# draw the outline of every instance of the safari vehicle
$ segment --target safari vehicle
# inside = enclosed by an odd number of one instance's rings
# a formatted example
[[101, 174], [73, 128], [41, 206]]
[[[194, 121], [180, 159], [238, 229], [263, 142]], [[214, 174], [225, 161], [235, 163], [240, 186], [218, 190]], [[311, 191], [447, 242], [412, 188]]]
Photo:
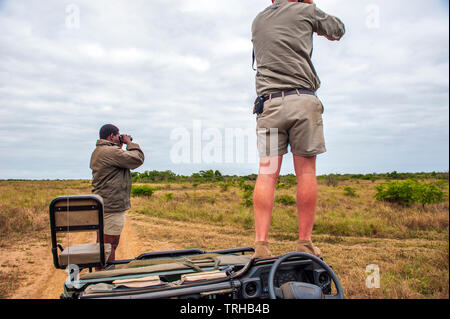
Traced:
[[[107, 262], [111, 247], [103, 242], [103, 203], [102, 198], [94, 195], [60, 197], [54, 199], [50, 205], [50, 217], [53, 261], [57, 269], [68, 269], [69, 276], [64, 285], [63, 299], [252, 299], [258, 298], [263, 299], [343, 299], [344, 295], [340, 282], [330, 266], [321, 259], [307, 253], [295, 252], [271, 259], [252, 259], [253, 248], [247, 247], [213, 251], [204, 251], [200, 249], [191, 249], [145, 253], [133, 259]], [[75, 232], [94, 231], [99, 234], [97, 243], [68, 246], [64, 248], [58, 241], [61, 237], [60, 233]], [[93, 271], [94, 267], [102, 268], [100, 271]]]

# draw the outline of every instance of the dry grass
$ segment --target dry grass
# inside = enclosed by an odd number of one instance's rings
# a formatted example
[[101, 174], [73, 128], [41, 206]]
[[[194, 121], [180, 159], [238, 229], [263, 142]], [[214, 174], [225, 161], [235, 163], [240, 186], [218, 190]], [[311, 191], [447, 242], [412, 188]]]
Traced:
[[[420, 205], [408, 208], [386, 203], [378, 202], [374, 199], [376, 183], [364, 181], [356, 183], [348, 182], [337, 187], [331, 187], [324, 185], [319, 185], [319, 195], [314, 234], [329, 234], [339, 236], [360, 236], [378, 238], [397, 238], [406, 239], [411, 238], [448, 239], [448, 201], [442, 204], [430, 205], [424, 208]], [[134, 210], [145, 215], [181, 221], [196, 221], [223, 225], [238, 224], [247, 229], [253, 229], [253, 208], [241, 205], [245, 191], [235, 186], [229, 187], [225, 190], [216, 184], [202, 184], [195, 187], [184, 185], [168, 185], [148, 184], [155, 188], [159, 188], [150, 199], [144, 198], [135, 198]], [[295, 203], [290, 205], [275, 202], [271, 229], [273, 237], [279, 239], [294, 239], [297, 235], [297, 210]], [[291, 186], [277, 190], [276, 196], [284, 196], [295, 197], [297, 187]], [[357, 197], [346, 196], [344, 188], [349, 185], [356, 190]]]
[[48, 210], [51, 200], [57, 196], [89, 193], [90, 181], [0, 181], [0, 242], [6, 238], [10, 239], [11, 236], [21, 236], [25, 233], [33, 233], [44, 234], [49, 228]]
[[[344, 287], [346, 296], [352, 298], [448, 298], [449, 268], [448, 230], [449, 222], [448, 199], [445, 203], [424, 207], [420, 205], [406, 208], [374, 200], [376, 182], [366, 181], [344, 181], [335, 186], [319, 185], [319, 198], [313, 239], [322, 250], [326, 260], [336, 271]], [[194, 186], [188, 183], [148, 184], [157, 190], [150, 198], [132, 198], [132, 209], [129, 214], [142, 244], [142, 252], [196, 247], [208, 250], [253, 245], [253, 208], [242, 205], [244, 192], [238, 185], [201, 184]], [[0, 181], [0, 248], [8, 246], [11, 250], [15, 241], [25, 242], [31, 238], [45, 244], [49, 242], [48, 206], [54, 197], [64, 195], [90, 194], [90, 181]], [[273, 253], [281, 254], [294, 250], [297, 236], [297, 210], [295, 204], [275, 203], [271, 231], [271, 248]], [[17, 267], [0, 268], [0, 297], [9, 295], [17, 286]], [[378, 264], [381, 274], [381, 289], [368, 289], [365, 285], [366, 265]], [[277, 189], [276, 195], [295, 197], [296, 187], [292, 185], [284, 185]], [[348, 185], [355, 191], [356, 196], [347, 196], [345, 189]]]

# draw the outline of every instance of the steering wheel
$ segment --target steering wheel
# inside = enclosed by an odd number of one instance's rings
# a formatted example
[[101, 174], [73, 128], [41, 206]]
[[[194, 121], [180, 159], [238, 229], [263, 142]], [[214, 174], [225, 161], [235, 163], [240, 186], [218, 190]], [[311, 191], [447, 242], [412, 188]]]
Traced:
[[[270, 299], [276, 299], [277, 297], [274, 284], [275, 275], [280, 265], [285, 261], [293, 257], [301, 257], [309, 259], [323, 267], [332, 279], [336, 287], [337, 291], [337, 295], [324, 295], [325, 299], [344, 299], [344, 295], [342, 287], [336, 275], [332, 269], [323, 261], [317, 257], [313, 255], [307, 253], [301, 252], [294, 252], [281, 256], [272, 266], [269, 274], [268, 281], [268, 287]], [[282, 294], [281, 293], [281, 289], [277, 288], [278, 295]], [[304, 285], [309, 285], [308, 283]]]

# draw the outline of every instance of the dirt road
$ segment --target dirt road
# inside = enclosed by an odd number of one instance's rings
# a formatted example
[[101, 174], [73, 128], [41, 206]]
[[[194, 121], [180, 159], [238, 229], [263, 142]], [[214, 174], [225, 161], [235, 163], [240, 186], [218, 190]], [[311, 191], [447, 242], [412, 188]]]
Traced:
[[[18, 272], [18, 276], [19, 286], [9, 298], [16, 299], [58, 299], [63, 291], [63, 285], [67, 277], [67, 271], [55, 269], [51, 253], [51, 244], [35, 240], [30, 246], [25, 243], [18, 247], [9, 247], [8, 252], [1, 251], [0, 264], [4, 264], [6, 255], [15, 264], [11, 266]], [[116, 255], [119, 259], [133, 258], [141, 253], [139, 249], [139, 242], [136, 237], [133, 230], [132, 220], [128, 219], [126, 223]], [[91, 234], [86, 234], [80, 233], [71, 235], [71, 242], [84, 242], [94, 240]]]

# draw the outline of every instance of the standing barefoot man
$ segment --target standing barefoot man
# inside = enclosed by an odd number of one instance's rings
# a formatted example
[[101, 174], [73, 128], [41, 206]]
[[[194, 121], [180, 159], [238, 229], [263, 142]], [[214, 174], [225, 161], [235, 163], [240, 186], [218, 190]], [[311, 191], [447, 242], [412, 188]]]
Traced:
[[268, 258], [272, 256], [269, 249], [268, 236], [273, 206], [275, 186], [279, 175], [283, 156], [287, 151], [289, 144], [293, 154], [298, 186], [297, 197], [299, 240], [297, 246], [298, 251], [311, 253], [321, 258], [321, 251], [310, 242], [314, 223], [317, 198], [316, 155], [326, 152], [323, 130], [322, 115], [324, 111], [323, 105], [317, 97], [316, 92], [320, 86], [320, 81], [311, 60], [313, 48], [313, 32], [332, 41], [340, 40], [345, 32], [344, 24], [337, 18], [327, 14], [316, 7], [312, 0], [272, 0], [273, 5], [265, 9], [255, 18], [252, 28], [252, 37], [255, 58], [257, 63], [256, 88], [258, 97], [254, 111], [257, 115], [257, 134], [260, 159], [259, 173], [254, 192], [255, 237], [255, 253], [252, 258]]

